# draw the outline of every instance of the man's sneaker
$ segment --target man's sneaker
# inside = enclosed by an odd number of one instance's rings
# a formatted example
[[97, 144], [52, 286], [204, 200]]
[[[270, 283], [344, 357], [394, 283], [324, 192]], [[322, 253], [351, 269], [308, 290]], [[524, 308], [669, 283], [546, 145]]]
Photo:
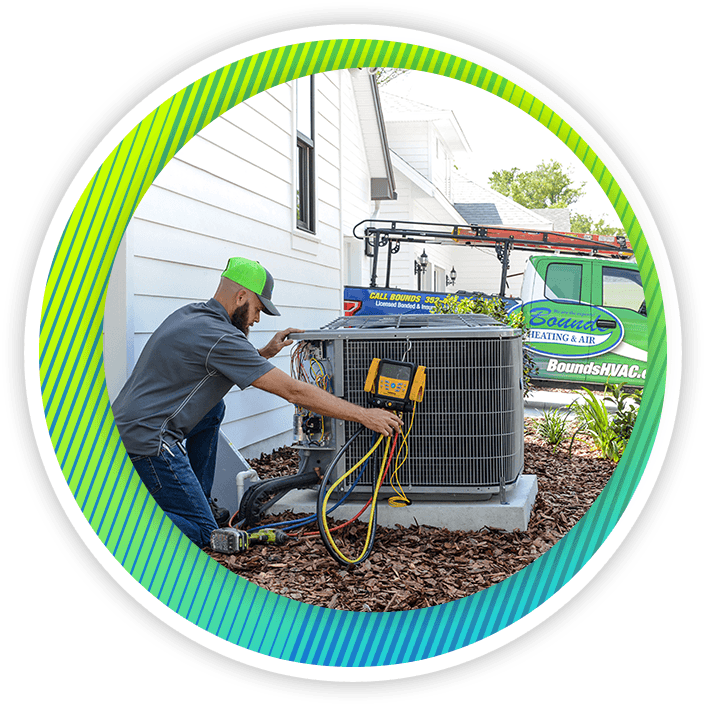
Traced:
[[218, 527], [223, 527], [227, 526], [231, 516], [230, 510], [217, 506], [213, 499], [209, 499], [209, 504], [214, 517]]

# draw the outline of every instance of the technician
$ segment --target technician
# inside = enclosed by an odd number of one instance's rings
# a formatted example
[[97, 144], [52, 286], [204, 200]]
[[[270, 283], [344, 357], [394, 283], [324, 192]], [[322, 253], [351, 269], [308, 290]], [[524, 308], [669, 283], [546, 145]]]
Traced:
[[223, 398], [234, 385], [243, 390], [250, 385], [277, 395], [296, 405], [325, 416], [357, 422], [374, 431], [389, 436], [400, 429], [400, 419], [388, 410], [362, 408], [310, 384], [293, 379], [267, 361], [293, 342], [289, 334], [304, 331], [291, 328], [278, 332], [266, 346], [258, 351], [247, 339], [250, 327], [259, 322], [261, 312], [274, 316], [281, 315], [271, 301], [274, 282], [270, 273], [257, 262], [235, 256], [229, 260], [213, 297], [207, 302], [186, 305], [169, 316], [150, 337], [125, 385], [111, 406], [122, 441], [141, 479], [158, 504], [179, 529], [201, 548], [208, 546], [211, 533], [217, 526], [216, 514], [221, 522], [228, 518], [228, 512], [215, 506], [210, 497], [215, 471], [218, 436], [225, 409]]

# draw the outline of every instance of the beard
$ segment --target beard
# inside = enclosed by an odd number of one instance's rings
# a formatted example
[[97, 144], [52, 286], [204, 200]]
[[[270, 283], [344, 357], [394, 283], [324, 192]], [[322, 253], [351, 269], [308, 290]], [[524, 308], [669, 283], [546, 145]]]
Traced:
[[238, 329], [243, 332], [246, 337], [248, 337], [250, 328], [247, 324], [247, 322], [249, 307], [248, 303], [244, 303], [244, 304], [236, 308], [230, 318], [233, 325]]

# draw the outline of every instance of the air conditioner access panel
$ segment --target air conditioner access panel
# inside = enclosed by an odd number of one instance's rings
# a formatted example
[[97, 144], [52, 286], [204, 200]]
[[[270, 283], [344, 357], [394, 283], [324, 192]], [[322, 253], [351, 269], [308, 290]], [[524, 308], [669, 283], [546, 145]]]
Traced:
[[[333, 393], [359, 405], [366, 406], [365, 381], [372, 359], [379, 358], [409, 361], [426, 368], [427, 382], [424, 399], [417, 407], [413, 428], [408, 440], [408, 459], [399, 472], [401, 485], [408, 496], [445, 497], [452, 495], [477, 496], [497, 493], [504, 486], [514, 484], [523, 470], [523, 404], [521, 332], [481, 315], [431, 315], [427, 314], [341, 318], [321, 329], [292, 335], [296, 339], [312, 342], [331, 374]], [[299, 445], [301, 457], [305, 457], [305, 468], [328, 466], [336, 453], [357, 427], [354, 423], [327, 420], [331, 436], [324, 446]], [[343, 474], [365, 455], [371, 444], [371, 436], [362, 433], [339, 464], [335, 479]], [[359, 486], [369, 493], [378, 466], [374, 463], [367, 468]]]

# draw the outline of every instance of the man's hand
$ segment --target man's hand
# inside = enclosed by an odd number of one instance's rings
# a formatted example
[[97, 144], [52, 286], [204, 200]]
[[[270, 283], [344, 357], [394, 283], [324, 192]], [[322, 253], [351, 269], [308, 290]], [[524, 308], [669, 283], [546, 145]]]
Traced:
[[289, 339], [289, 335], [293, 333], [299, 333], [304, 332], [304, 330], [292, 328], [289, 328], [285, 330], [278, 332], [266, 346], [259, 350], [259, 354], [266, 359], [270, 359], [279, 353], [284, 347], [292, 345], [295, 340]]
[[402, 422], [400, 418], [390, 411], [384, 409], [372, 408], [363, 409], [360, 422], [369, 429], [375, 432], [381, 433], [387, 436], [391, 436], [397, 432], [400, 432]]

